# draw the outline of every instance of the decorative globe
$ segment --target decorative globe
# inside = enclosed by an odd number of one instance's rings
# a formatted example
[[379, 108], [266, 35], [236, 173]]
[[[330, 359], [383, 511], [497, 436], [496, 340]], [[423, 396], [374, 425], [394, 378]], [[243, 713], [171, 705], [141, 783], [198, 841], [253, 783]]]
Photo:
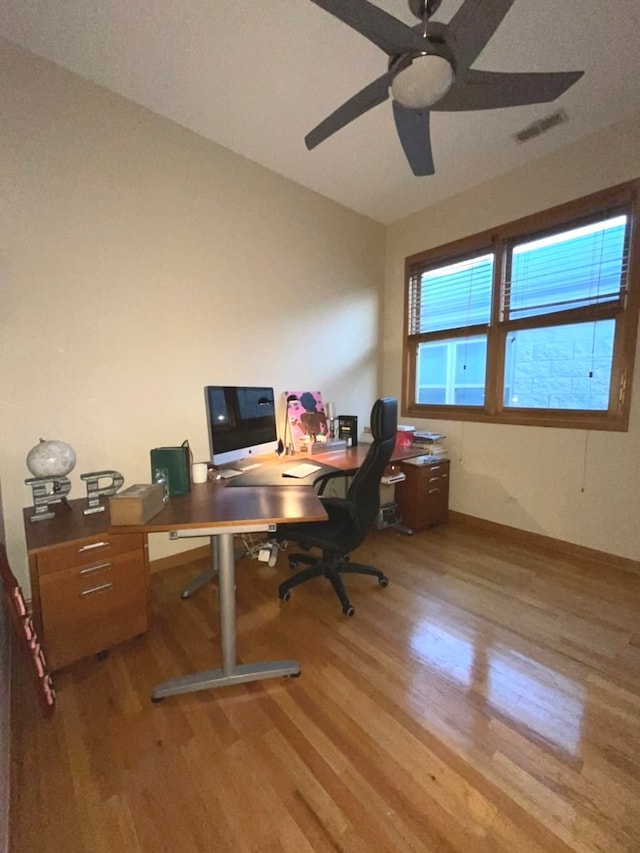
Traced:
[[76, 463], [76, 453], [67, 443], [57, 440], [46, 440], [40, 439], [39, 443], [28, 452], [26, 464], [33, 476], [41, 478], [50, 477], [63, 477], [72, 471]]

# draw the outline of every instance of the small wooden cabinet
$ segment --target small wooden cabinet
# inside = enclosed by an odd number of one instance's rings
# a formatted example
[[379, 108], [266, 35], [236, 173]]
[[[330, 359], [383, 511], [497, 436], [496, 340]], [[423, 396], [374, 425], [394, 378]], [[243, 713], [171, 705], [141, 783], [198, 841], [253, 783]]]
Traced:
[[143, 534], [109, 532], [110, 523], [108, 505], [103, 512], [84, 516], [87, 500], [79, 499], [54, 506], [55, 518], [36, 522], [29, 520], [34, 510], [28, 507], [23, 511], [30, 571], [34, 623], [42, 641], [49, 668], [55, 671], [86, 656], [104, 651], [110, 647], [147, 631], [149, 623], [148, 572], [147, 541]]
[[403, 525], [413, 531], [446, 522], [448, 516], [450, 460], [440, 460], [420, 465], [416, 465], [406, 461], [399, 463], [406, 479], [396, 484], [395, 491], [395, 498], [398, 505], [400, 518]]

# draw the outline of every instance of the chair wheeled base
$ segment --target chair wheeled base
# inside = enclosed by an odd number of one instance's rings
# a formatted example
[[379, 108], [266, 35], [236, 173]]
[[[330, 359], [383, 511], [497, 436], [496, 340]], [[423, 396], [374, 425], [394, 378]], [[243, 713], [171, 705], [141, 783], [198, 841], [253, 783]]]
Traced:
[[320, 558], [309, 554], [294, 553], [289, 556], [289, 567], [293, 570], [297, 569], [299, 563], [308, 563], [308, 568], [300, 570], [292, 577], [280, 584], [278, 592], [280, 601], [287, 602], [291, 598], [290, 589], [315, 577], [324, 577], [330, 582], [341, 603], [344, 614], [351, 617], [355, 614], [355, 609], [350, 602], [341, 577], [343, 573], [359, 574], [377, 577], [380, 587], [386, 587], [389, 581], [382, 571], [371, 566], [363, 564], [350, 562], [348, 557], [337, 559], [327, 554]]

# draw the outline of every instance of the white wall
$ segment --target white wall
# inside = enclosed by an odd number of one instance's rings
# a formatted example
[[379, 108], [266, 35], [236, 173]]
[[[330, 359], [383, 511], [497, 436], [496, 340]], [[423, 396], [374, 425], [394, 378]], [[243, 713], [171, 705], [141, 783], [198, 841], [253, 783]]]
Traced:
[[[22, 585], [28, 590], [21, 507], [31, 505], [25, 456], [40, 437], [67, 440], [78, 454], [70, 498], [86, 496], [80, 473], [106, 469], [120, 470], [127, 484], [149, 481], [149, 449], [189, 439], [196, 459], [208, 456], [203, 386], [216, 383], [272, 385], [278, 394], [301, 386], [321, 390], [339, 411], [366, 419], [379, 385], [380, 296], [384, 273], [384, 227], [225, 150], [180, 127], [0, 40], [0, 162], [1, 166], [0, 249], [0, 399], [2, 432], [0, 459], [9, 560]], [[155, 535], [151, 542], [151, 559], [188, 546]]]
[[[442, 421], [415, 421], [416, 427], [436, 429], [446, 434], [452, 461], [450, 506], [453, 510], [632, 559], [640, 559], [638, 516], [640, 493], [640, 352], [636, 360], [630, 430], [625, 434]], [[508, 222], [640, 175], [640, 113], [620, 124], [405, 219], [387, 228], [383, 386], [400, 397], [401, 379], [405, 256]]]

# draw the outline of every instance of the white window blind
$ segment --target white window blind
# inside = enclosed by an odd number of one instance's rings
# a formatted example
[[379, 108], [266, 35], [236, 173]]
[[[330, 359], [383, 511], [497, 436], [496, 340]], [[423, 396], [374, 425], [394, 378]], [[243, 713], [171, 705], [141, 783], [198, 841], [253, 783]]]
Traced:
[[626, 214], [542, 238], [509, 245], [511, 275], [504, 283], [504, 319], [529, 317], [593, 305], [602, 305], [620, 302], [626, 291], [628, 248]]
[[420, 334], [458, 329], [478, 324], [488, 324], [490, 319], [494, 255], [490, 253], [461, 260], [438, 267], [426, 268], [422, 265], [417, 265], [411, 270], [409, 286], [409, 334]]

